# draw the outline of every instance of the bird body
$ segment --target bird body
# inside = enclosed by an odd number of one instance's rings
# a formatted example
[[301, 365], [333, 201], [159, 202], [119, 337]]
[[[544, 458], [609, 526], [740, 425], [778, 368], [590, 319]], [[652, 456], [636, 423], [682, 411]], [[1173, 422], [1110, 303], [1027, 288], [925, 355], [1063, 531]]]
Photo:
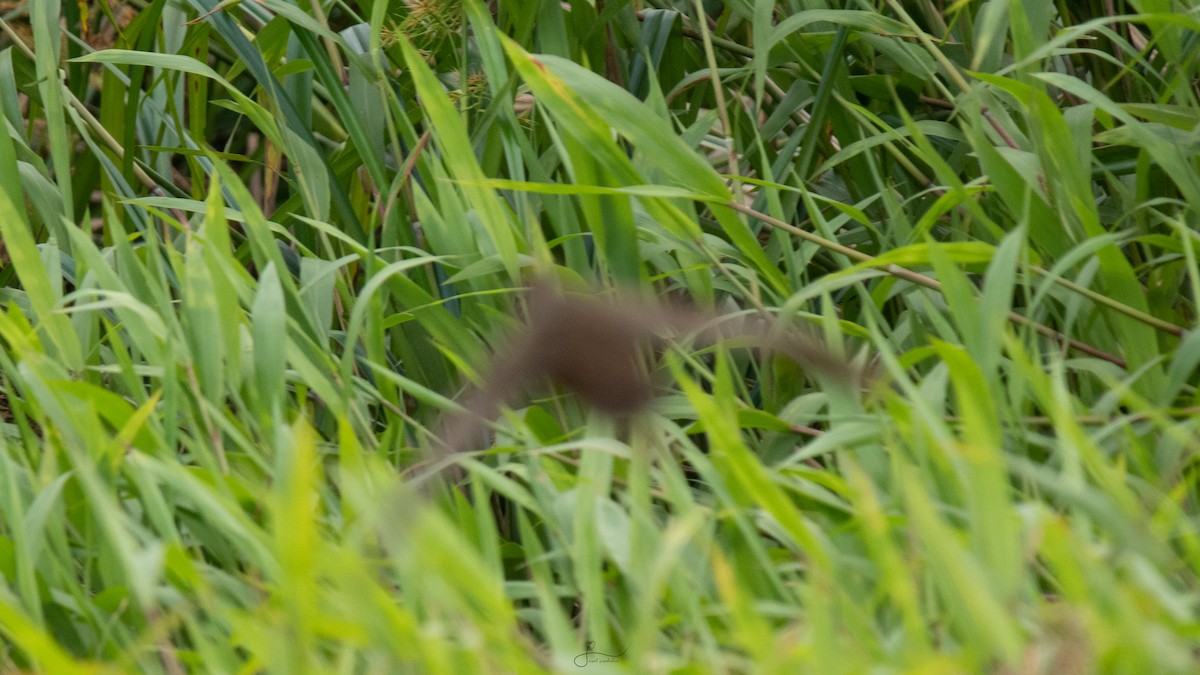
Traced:
[[705, 341], [747, 337], [752, 344], [781, 352], [802, 365], [838, 375], [845, 382], [858, 381], [853, 367], [835, 356], [814, 337], [795, 333], [783, 334], [771, 330], [771, 321], [731, 319], [676, 306], [660, 307], [625, 296], [604, 300], [589, 296], [568, 296], [552, 289], [545, 281], [536, 283], [527, 297], [527, 326], [496, 352], [480, 387], [466, 397], [463, 412], [449, 417], [441, 439], [450, 452], [468, 449], [482, 428], [482, 420], [494, 418], [501, 408], [537, 380], [548, 380], [565, 388], [595, 409], [622, 417], [642, 409], [652, 401], [654, 389], [646, 357], [655, 340], [664, 332], [695, 333]]

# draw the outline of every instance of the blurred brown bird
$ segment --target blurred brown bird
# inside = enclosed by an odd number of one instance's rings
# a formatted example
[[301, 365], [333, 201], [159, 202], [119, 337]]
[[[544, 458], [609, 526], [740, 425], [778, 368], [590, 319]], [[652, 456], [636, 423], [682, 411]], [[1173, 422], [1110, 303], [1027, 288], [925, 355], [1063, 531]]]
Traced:
[[850, 364], [830, 352], [816, 337], [795, 331], [785, 334], [773, 330], [770, 319], [731, 319], [676, 306], [657, 306], [623, 295], [609, 302], [586, 296], [565, 296], [545, 282], [535, 282], [528, 296], [528, 325], [495, 354], [481, 387], [466, 397], [463, 412], [448, 415], [441, 437], [445, 453], [468, 450], [478, 443], [484, 420], [495, 418], [501, 408], [535, 382], [546, 379], [567, 389], [594, 408], [617, 417], [630, 415], [651, 403], [655, 390], [646, 365], [647, 350], [662, 332], [693, 333], [706, 342], [745, 337], [754, 345], [782, 353], [802, 365], [835, 376], [838, 382], [861, 383], [861, 374]]

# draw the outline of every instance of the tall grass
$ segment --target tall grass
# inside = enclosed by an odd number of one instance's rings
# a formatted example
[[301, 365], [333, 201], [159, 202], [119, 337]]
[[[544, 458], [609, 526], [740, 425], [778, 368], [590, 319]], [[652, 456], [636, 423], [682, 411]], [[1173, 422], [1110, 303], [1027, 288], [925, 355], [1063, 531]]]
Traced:
[[[237, 2], [153, 0], [117, 6], [37, 0], [0, 11], [0, 519], [0, 670], [51, 672], [792, 672], [1189, 673], [1200, 667], [1200, 546], [1196, 478], [1200, 188], [1200, 10], [1192, 0], [771, 2]], [[493, 422], [488, 447], [454, 457], [456, 484], [427, 478], [443, 420], [501, 342], [521, 325], [524, 289], [536, 275], [572, 288], [635, 288], [646, 296], [681, 296], [713, 312], [758, 311], [819, 332], [833, 349], [878, 374], [872, 386], [851, 392], [776, 356], [674, 336], [659, 357], [658, 402], [626, 422], [610, 420], [558, 388], [536, 389]]]

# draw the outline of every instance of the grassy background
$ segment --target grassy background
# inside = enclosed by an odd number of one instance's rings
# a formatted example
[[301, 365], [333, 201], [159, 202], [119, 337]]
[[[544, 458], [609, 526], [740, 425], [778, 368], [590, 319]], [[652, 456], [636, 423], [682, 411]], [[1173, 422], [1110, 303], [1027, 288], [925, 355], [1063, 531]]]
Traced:
[[[1194, 0], [625, 1], [139, 2], [116, 6], [43, 0], [0, 7], [0, 528], [0, 670], [67, 672], [651, 672], [1188, 673], [1200, 668], [1197, 390], [1200, 203], [1200, 13]], [[662, 356], [659, 403], [623, 427], [553, 390], [536, 392], [496, 421], [493, 448], [460, 456], [464, 488], [414, 482], [446, 412], [519, 318], [529, 275], [672, 295], [721, 311], [764, 311], [820, 331], [835, 349], [876, 367], [878, 386], [848, 393], [784, 360], [675, 340]]]

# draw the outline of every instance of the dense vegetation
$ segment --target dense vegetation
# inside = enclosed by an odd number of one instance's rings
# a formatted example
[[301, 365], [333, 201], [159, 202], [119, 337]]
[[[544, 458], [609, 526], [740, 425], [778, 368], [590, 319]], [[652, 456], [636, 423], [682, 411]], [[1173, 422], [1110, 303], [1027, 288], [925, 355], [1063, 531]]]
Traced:
[[[1200, 289], [1200, 11], [1195, 0], [749, 0], [288, 2], [284, 0], [0, 3], [0, 669], [70, 672], [805, 672], [1184, 673], [1200, 670], [1200, 496], [1197, 492], [1200, 333], [1193, 332]], [[859, 388], [736, 341], [712, 345], [669, 330], [654, 357], [656, 403], [626, 420], [608, 418], [559, 386], [534, 388], [491, 423], [489, 439], [431, 479], [443, 421], [525, 315], [525, 290], [536, 277], [589, 295], [613, 288], [811, 331], [874, 378]]]

